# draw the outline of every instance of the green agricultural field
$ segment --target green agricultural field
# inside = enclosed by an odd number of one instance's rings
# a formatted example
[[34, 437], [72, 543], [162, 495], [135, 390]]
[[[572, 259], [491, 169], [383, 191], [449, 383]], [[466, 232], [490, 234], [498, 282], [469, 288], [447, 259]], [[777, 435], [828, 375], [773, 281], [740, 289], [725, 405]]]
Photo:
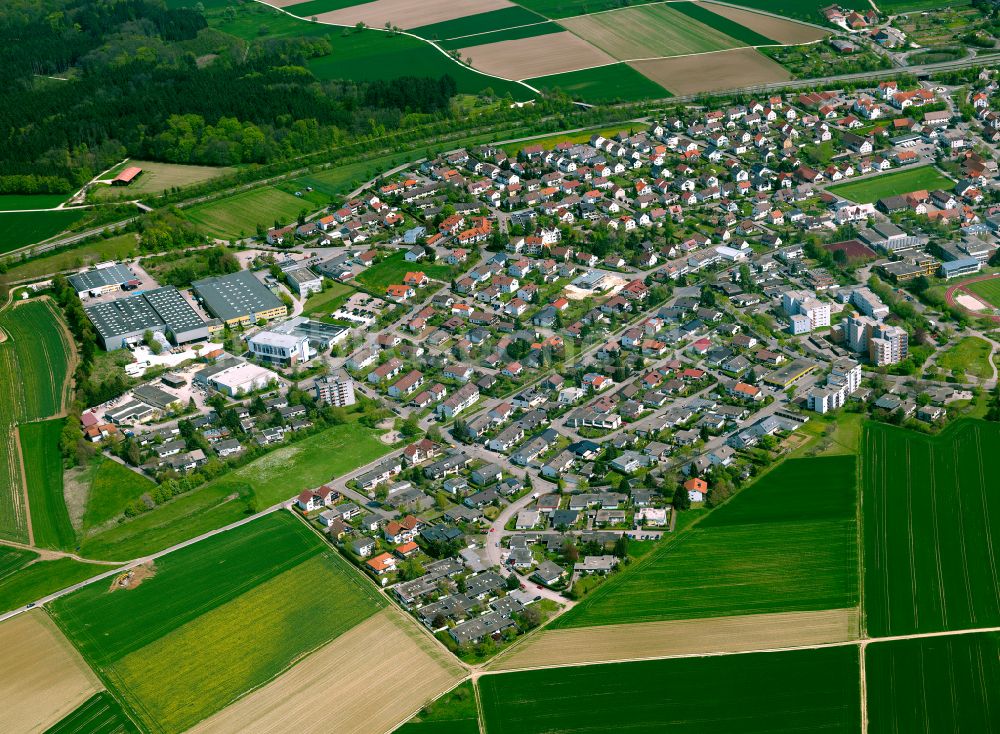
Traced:
[[937, 10], [943, 8], [957, 8], [971, 4], [971, 0], [882, 0], [877, 4], [884, 14], [896, 14], [917, 11]]
[[369, 267], [357, 276], [356, 280], [378, 294], [383, 295], [388, 285], [395, 284], [401, 284], [406, 273], [412, 271], [423, 271], [429, 278], [448, 282], [452, 277], [452, 269], [449, 265], [423, 262], [410, 263], [405, 260], [405, 253], [397, 252]]
[[89, 194], [100, 201], [119, 198], [132, 199], [144, 195], [158, 195], [176, 188], [182, 188], [214, 179], [233, 172], [234, 168], [166, 163], [154, 161], [131, 160], [107, 174], [110, 179], [126, 167], [136, 166], [142, 168], [143, 173], [130, 184], [124, 187], [104, 185], [94, 187]]
[[860, 732], [860, 697], [859, 652], [855, 645], [822, 649], [661, 660], [549, 669], [482, 676], [478, 681], [486, 734], [578, 734], [619, 731], [635, 734], [736, 734], [753, 732], [787, 734], [810, 731]]
[[0, 199], [0, 212], [10, 211], [31, 210], [48, 209], [56, 207], [63, 203], [69, 197], [64, 194], [37, 194], [31, 195], [1, 194]]
[[115, 461], [107, 459], [101, 461], [91, 481], [83, 521], [84, 532], [121, 516], [126, 506], [154, 489], [157, 485], [152, 480]]
[[47, 730], [45, 734], [139, 734], [139, 729], [125, 713], [118, 701], [106, 690], [94, 695], [56, 725]]
[[78, 562], [69, 558], [61, 558], [50, 561], [37, 561], [0, 580], [0, 613], [6, 612], [34, 601], [79, 582], [98, 575], [112, 569], [108, 565]]
[[308, 0], [307, 2], [303, 2], [288, 6], [283, 8], [288, 12], [300, 17], [307, 19], [319, 14], [353, 6], [361, 4], [361, 0]]
[[[748, 8], [760, 10], [782, 16], [821, 25], [826, 22], [820, 10], [830, 5], [824, 0], [731, 0], [731, 4]], [[865, 11], [872, 7], [866, 0], [843, 0], [839, 5], [844, 8]]]
[[993, 373], [990, 364], [991, 345], [984, 340], [976, 337], [965, 337], [937, 357], [937, 365], [947, 371], [963, 376], [968, 375], [983, 379], [991, 377]]
[[675, 10], [748, 45], [756, 46], [765, 45], [773, 45], [777, 42], [725, 17], [713, 12], [700, 3], [688, 2], [672, 2], [670, 8]]
[[399, 734], [479, 734], [478, 715], [473, 687], [471, 681], [465, 681], [423, 709], [412, 719], [395, 731]]
[[1000, 277], [966, 284], [965, 288], [981, 298], [996, 308], [1000, 309]]
[[531, 11], [519, 6], [512, 6], [497, 10], [456, 18], [451, 20], [409, 29], [411, 33], [426, 39], [450, 39], [541, 23], [546, 19]]
[[15, 573], [40, 557], [38, 553], [24, 549], [0, 545], [0, 583], [9, 576]]
[[947, 636], [869, 644], [866, 648], [866, 672], [869, 725], [869, 734], [895, 734], [903, 732], [996, 732], [1000, 705], [1000, 635], [990, 633]]
[[552, 628], [561, 628], [773, 612], [839, 609], [857, 604], [857, 539], [855, 517], [855, 484], [852, 457], [789, 460], [760, 478], [725, 505], [709, 514], [698, 524], [660, 544], [649, 556], [610, 579], [568, 612], [554, 621]]
[[855, 181], [830, 187], [829, 191], [847, 199], [860, 203], [873, 203], [882, 198], [901, 195], [920, 190], [934, 190], [939, 189], [950, 190], [956, 183], [940, 173], [931, 165], [906, 169], [892, 173], [878, 175], [862, 180]]
[[[290, 513], [282, 510], [159, 558], [153, 575], [132, 589], [112, 591], [104, 583], [91, 585], [53, 604], [52, 615], [88, 661], [97, 668], [147, 728], [156, 732], [181, 732], [215, 712], [239, 696], [271, 680], [299, 658], [354, 626], [386, 605], [378, 591], [328, 547], [320, 537]], [[305, 619], [324, 622], [303, 625]]]
[[864, 606], [867, 630], [871, 637], [1000, 625], [1000, 572], [996, 561], [1000, 548], [1000, 483], [1000, 425], [970, 420], [954, 423], [938, 436], [932, 437], [881, 424], [867, 423], [862, 438], [862, 501], [864, 552]]
[[86, 209], [65, 209], [64, 210], [10, 213], [0, 213], [0, 254], [8, 252], [49, 239], [69, 228], [84, 216]]
[[627, 102], [667, 98], [674, 95], [625, 63], [610, 65], [525, 80], [530, 85], [543, 91], [557, 89], [563, 91], [574, 99], [597, 103]]
[[562, 32], [564, 29], [554, 22], [548, 21], [540, 23], [457, 38], [438, 42], [438, 45], [447, 50], [456, 50], [505, 41], [536, 37], [549, 34]]
[[18, 428], [24, 460], [33, 535], [35, 546], [68, 550], [75, 546], [76, 534], [71, 524], [63, 495], [63, 462], [60, 450], [60, 437], [66, 419], [55, 419], [46, 421], [21, 424]]
[[315, 209], [299, 198], [273, 187], [245, 191], [183, 210], [186, 217], [212, 235], [226, 239], [235, 239], [241, 236], [252, 236], [258, 226], [270, 229], [278, 221], [283, 224], [294, 223], [302, 211]]
[[[621, 0], [519, 0], [518, 4], [548, 18], [556, 19], [601, 12], [621, 8], [623, 4]], [[637, 5], [658, 0], [637, 0], [629, 4]]]
[[673, 3], [636, 6], [608, 12], [565, 19], [560, 23], [567, 29], [619, 60], [627, 60], [676, 56], [736, 48], [747, 44], [728, 35], [715, 25], [709, 26], [686, 14], [673, 9]]

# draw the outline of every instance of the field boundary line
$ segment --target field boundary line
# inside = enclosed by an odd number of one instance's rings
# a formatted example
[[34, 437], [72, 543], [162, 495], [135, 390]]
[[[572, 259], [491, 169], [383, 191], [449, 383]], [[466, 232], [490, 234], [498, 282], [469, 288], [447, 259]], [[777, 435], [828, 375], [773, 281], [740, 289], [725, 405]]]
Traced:
[[21, 485], [24, 512], [28, 541], [29, 546], [34, 546], [35, 542], [31, 517], [30, 504], [26, 471], [20, 437], [19, 425], [16, 422], [12, 427], [14, 445], [17, 452], [17, 460], [20, 467]]

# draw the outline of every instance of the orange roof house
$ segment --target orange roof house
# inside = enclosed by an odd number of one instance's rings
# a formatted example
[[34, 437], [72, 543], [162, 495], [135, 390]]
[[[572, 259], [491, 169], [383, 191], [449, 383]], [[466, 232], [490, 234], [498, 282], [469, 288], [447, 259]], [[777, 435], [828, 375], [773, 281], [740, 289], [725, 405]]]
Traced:
[[690, 500], [696, 502], [703, 501], [708, 491], [708, 483], [704, 480], [700, 478], [692, 478], [685, 482], [683, 486], [688, 493]]

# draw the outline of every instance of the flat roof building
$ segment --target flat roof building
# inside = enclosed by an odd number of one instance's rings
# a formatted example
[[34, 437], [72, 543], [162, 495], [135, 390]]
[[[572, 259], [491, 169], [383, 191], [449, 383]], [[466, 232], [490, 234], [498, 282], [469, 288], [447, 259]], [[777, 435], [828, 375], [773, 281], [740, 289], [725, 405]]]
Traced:
[[69, 276], [68, 281], [80, 297], [86, 294], [98, 295], [119, 290], [123, 284], [135, 280], [135, 274], [125, 265], [115, 262], [100, 263], [89, 270]]
[[289, 285], [299, 296], [304, 298], [313, 293], [317, 293], [322, 291], [322, 278], [307, 267], [285, 271], [285, 278]]
[[120, 349], [131, 343], [139, 342], [146, 331], [161, 332], [179, 344], [208, 338], [208, 329], [206, 324], [175, 287], [169, 286], [108, 302], [96, 304], [85, 309], [88, 316], [94, 326], [102, 347], [108, 351]]
[[262, 389], [278, 381], [278, 376], [273, 372], [265, 368], [245, 362], [239, 359], [230, 357], [200, 371], [195, 376], [195, 382], [206, 385], [218, 391], [234, 397]]
[[254, 323], [259, 320], [269, 320], [287, 315], [287, 308], [274, 294], [249, 271], [240, 271], [235, 273], [198, 280], [192, 283], [194, 291], [210, 313], [224, 322], [231, 325]]

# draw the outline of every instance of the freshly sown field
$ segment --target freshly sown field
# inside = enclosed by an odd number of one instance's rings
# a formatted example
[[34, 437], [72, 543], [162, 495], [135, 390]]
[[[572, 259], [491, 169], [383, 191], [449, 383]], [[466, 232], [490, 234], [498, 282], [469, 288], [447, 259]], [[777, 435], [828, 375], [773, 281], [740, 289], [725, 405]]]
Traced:
[[67, 199], [69, 195], [61, 194], [38, 194], [30, 195], [4, 194], [0, 197], [0, 212], [13, 211], [47, 209], [57, 207]]
[[993, 373], [989, 361], [991, 349], [990, 344], [984, 340], [976, 337], [965, 337], [937, 357], [937, 364], [943, 369], [965, 375], [969, 375], [983, 379], [991, 377]]
[[728, 35], [718, 28], [708, 26], [696, 19], [673, 8], [673, 3], [640, 6], [562, 20], [561, 25], [619, 60], [625, 60], [677, 56], [735, 48], [747, 44]]
[[658, 99], [672, 96], [666, 89], [626, 64], [620, 63], [543, 77], [527, 79], [527, 83], [540, 90], [559, 89], [574, 98], [594, 103], [607, 103], [619, 101], [639, 101], [649, 99]]
[[50, 211], [0, 213], [0, 253], [8, 252], [49, 239], [66, 230], [84, 216], [86, 209], [64, 209]]
[[[108, 584], [98, 582], [53, 603], [52, 614], [80, 651], [104, 675], [148, 729], [157, 732], [183, 731], [244, 694], [268, 682], [299, 658], [375, 613], [386, 603], [376, 590], [323, 543], [322, 539], [287, 511], [279, 511], [159, 558], [150, 576], [128, 590], [111, 590]], [[306, 619], [323, 623], [302, 624]]]
[[106, 691], [101, 691], [90, 698], [54, 726], [47, 730], [46, 734], [139, 734], [139, 729], [125, 713], [122, 707], [112, 695]]
[[438, 42], [439, 46], [447, 50], [470, 49], [480, 46], [506, 41], [538, 37], [563, 32], [563, 28], [553, 21], [547, 21], [541, 23], [456, 38]]
[[127, 504], [140, 498], [156, 486], [155, 482], [123, 465], [111, 460], [102, 460], [91, 482], [83, 519], [83, 532], [121, 516]]
[[[204, 182], [234, 172], [234, 168], [165, 163], [153, 161], [130, 160], [120, 168], [135, 166], [142, 168], [142, 174], [130, 184], [122, 187], [106, 185], [97, 186], [92, 191], [93, 196], [100, 200], [114, 199], [118, 198], [133, 199], [137, 196], [151, 194], [157, 195], [170, 190]], [[114, 170], [108, 176], [118, 175], [119, 170]]]
[[857, 608], [806, 612], [795, 612], [613, 625], [564, 629], [546, 629], [532, 635], [489, 664], [489, 669], [495, 671], [526, 669], [545, 666], [624, 661], [631, 659], [742, 652], [848, 641], [859, 637], [860, 615]]
[[981, 298], [996, 308], [1000, 308], [1000, 277], [966, 284], [965, 288]]
[[[817, 27], [782, 19], [756, 12], [737, 8], [727, 5], [710, 2], [698, 4], [712, 13], [727, 19], [744, 28], [785, 45], [793, 45], [813, 42], [827, 36], [829, 32]], [[732, 33], [736, 37], [742, 37]]]
[[[370, 734], [392, 730], [436, 696], [452, 687], [465, 673], [456, 661], [398, 609], [390, 607], [358, 625], [311, 655], [272, 682], [225, 709], [192, 730], [192, 734], [240, 733], [251, 729], [259, 731], [294, 731], [303, 734]], [[320, 716], [316, 703], [332, 692], [336, 691], [336, 705], [323, 708]], [[447, 728], [448, 734], [460, 734], [455, 729]]]
[[302, 210], [311, 208], [299, 198], [272, 187], [242, 192], [183, 210], [186, 217], [194, 223], [201, 226], [208, 233], [221, 238], [230, 239], [253, 235], [258, 225], [271, 229], [276, 220], [286, 223], [294, 223]]
[[409, 30], [414, 34], [426, 39], [450, 39], [534, 24], [542, 23], [546, 19], [538, 14], [519, 6], [511, 6], [495, 10], [469, 15], [438, 23], [416, 27]]
[[868, 179], [851, 182], [830, 187], [829, 191], [847, 199], [860, 203], [871, 203], [886, 197], [901, 195], [920, 190], [951, 189], [956, 183], [929, 165], [906, 169], [898, 172], [877, 175]]
[[0, 613], [15, 609], [79, 582], [98, 575], [112, 569], [109, 565], [78, 562], [70, 558], [59, 558], [54, 560], [34, 562], [0, 580]]
[[0, 668], [0, 699], [3, 703], [3, 728], [7, 731], [42, 731], [59, 721], [102, 688], [98, 679], [42, 610], [34, 610], [19, 615], [0, 623], [0, 647], [3, 651], [3, 664]]
[[629, 62], [633, 68], [676, 95], [684, 95], [727, 90], [789, 80], [792, 76], [786, 69], [752, 48], [742, 48], [708, 54]]
[[[770, 732], [774, 734], [810, 731], [848, 732], [860, 730], [859, 650], [853, 646], [774, 653], [758, 653], [609, 664], [487, 675], [478, 679], [485, 734], [572, 734], [601, 731], [693, 733]], [[725, 684], [725, 694], [718, 693]]]
[[[549, 626], [554, 629], [723, 616], [848, 608], [857, 603], [857, 543], [854, 505], [856, 494], [852, 457], [789, 460], [748, 487], [727, 504], [709, 514], [700, 524], [661, 543], [651, 555], [614, 576]], [[800, 483], [807, 476], [809, 491]]]
[[388, 22], [395, 26], [406, 29], [437, 24], [469, 16], [512, 7], [512, 3], [505, 0], [465, 0], [461, 3], [456, 3], [449, 0], [376, 0], [315, 15], [320, 22], [340, 25], [353, 26], [361, 21], [370, 27], [380, 28]]
[[410, 271], [423, 271], [428, 278], [448, 281], [451, 276], [451, 267], [443, 264], [430, 264], [422, 262], [410, 263], [405, 260], [405, 253], [399, 252], [385, 258], [376, 264], [369, 267], [358, 275], [356, 280], [382, 296], [387, 286], [393, 284], [401, 284], [406, 273]]
[[870, 734], [895, 734], [899, 732], [989, 732], [997, 729], [997, 713], [1000, 708], [1000, 635], [988, 633], [905, 640], [871, 644], [866, 647], [866, 672]]
[[[818, 24], [826, 24], [825, 19], [820, 10], [830, 5], [823, 0], [730, 0], [731, 4], [763, 11], [774, 14]], [[857, 10], [863, 12], [871, 8], [866, 0], [845, 0], [839, 3], [842, 8]]]
[[[775, 40], [739, 23], [728, 15], [717, 13], [712, 9], [700, 2], [671, 2], [670, 8], [747, 45], [755, 46], [776, 44]], [[751, 16], [756, 15], [746, 11], [745, 15]], [[775, 24], [784, 22], [774, 19]]]
[[52, 420], [22, 424], [18, 428], [24, 462], [33, 534], [35, 545], [42, 547], [69, 550], [75, 546], [76, 534], [71, 524], [63, 493], [63, 459], [58, 446], [65, 419]]
[[867, 423], [862, 438], [862, 499], [864, 551], [864, 605], [868, 635], [880, 636], [1000, 625], [1000, 578], [996, 560], [1000, 549], [1000, 470], [1000, 425], [972, 420], [954, 423], [938, 436], [930, 437], [886, 425]]
[[598, 48], [570, 32], [561, 32], [536, 37], [505, 41], [459, 49], [463, 57], [472, 59], [472, 65], [483, 72], [512, 79], [531, 78], [556, 74], [614, 63], [615, 59]]

